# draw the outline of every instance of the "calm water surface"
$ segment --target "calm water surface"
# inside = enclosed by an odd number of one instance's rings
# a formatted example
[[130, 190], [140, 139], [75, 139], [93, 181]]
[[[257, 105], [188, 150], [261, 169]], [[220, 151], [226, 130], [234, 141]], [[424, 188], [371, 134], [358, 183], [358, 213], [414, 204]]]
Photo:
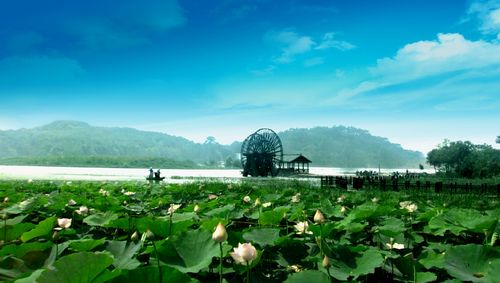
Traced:
[[[102, 180], [117, 181], [140, 180], [145, 180], [145, 176], [149, 174], [148, 169], [116, 168], [100, 168], [78, 167], [59, 167], [37, 166], [4, 166], [0, 165], [0, 179], [63, 180]], [[161, 174], [166, 177], [165, 181], [171, 183], [185, 182], [187, 180], [196, 180], [202, 178], [207, 178], [235, 180], [243, 178], [239, 169], [161, 169]], [[340, 168], [312, 167], [309, 172], [314, 175], [353, 175], [359, 170], [378, 171], [378, 168]], [[406, 172], [406, 169], [380, 169], [381, 173], [388, 174], [397, 171], [402, 173]], [[409, 172], [420, 172], [435, 173], [431, 169], [423, 170], [414, 169]]]

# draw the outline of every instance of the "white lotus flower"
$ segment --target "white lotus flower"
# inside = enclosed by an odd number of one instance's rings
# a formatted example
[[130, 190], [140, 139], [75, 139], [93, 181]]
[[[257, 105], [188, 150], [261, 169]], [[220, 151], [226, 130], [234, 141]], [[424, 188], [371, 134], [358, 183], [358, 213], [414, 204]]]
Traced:
[[80, 215], [84, 215], [88, 213], [89, 211], [87, 207], [85, 206], [79, 206], [81, 207], [77, 210], [75, 210], [76, 213]]
[[135, 192], [127, 191], [122, 193], [127, 196], [131, 196], [137, 194]]
[[66, 229], [70, 227], [72, 222], [72, 219], [70, 218], [58, 218], [57, 221], [58, 226], [62, 229]]
[[296, 224], [294, 226], [297, 231], [296, 234], [314, 234], [310, 231], [308, 231], [308, 225], [307, 221], [303, 221], [305, 222], [299, 222]]
[[295, 194], [297, 195], [292, 196], [291, 201], [292, 203], [296, 203], [300, 202], [300, 198], [301, 194], [299, 193]]
[[261, 205], [260, 197], [259, 199], [258, 197], [255, 201], [254, 206], [258, 207], [259, 206]]
[[267, 203], [264, 203], [263, 202], [262, 207], [266, 208], [271, 206], [273, 204], [270, 202], [265, 202]]
[[209, 200], [217, 199], [219, 197], [217, 195], [213, 194], [209, 194], [208, 197]]
[[215, 230], [212, 235], [212, 239], [216, 242], [220, 243], [226, 241], [228, 237], [228, 236], [227, 232], [225, 228], [222, 224], [223, 223], [219, 222]]
[[181, 207], [181, 204], [170, 204], [170, 206], [168, 210], [167, 209], [167, 214], [173, 214], [175, 211]]
[[5, 197], [3, 201], [5, 203], [9, 202], [9, 197]]
[[415, 204], [411, 204], [406, 207], [406, 208], [409, 213], [411, 213], [415, 212], [418, 208], [419, 207]]
[[346, 197], [345, 195], [341, 195], [341, 196], [337, 198], [337, 203], [341, 203], [345, 201]]
[[400, 250], [405, 248], [404, 245], [405, 244], [393, 243], [386, 243], [386, 246], [390, 249], [396, 249]]
[[72, 199], [70, 199], [67, 204], [69, 206], [75, 205], [76, 203], [76, 201]]
[[342, 206], [340, 210], [341, 213], [345, 213], [347, 210], [348, 209], [344, 206]]
[[103, 196], [109, 196], [109, 192], [101, 188], [99, 191], [99, 195], [100, 194]]
[[244, 197], [243, 200], [246, 204], [247, 203], [251, 202], [251, 200], [250, 195], [249, 197], [248, 195]]
[[250, 265], [253, 260], [257, 258], [257, 252], [254, 246], [250, 243], [243, 243], [245, 244], [238, 243], [238, 247], [237, 248], [233, 248], [234, 251], [230, 253], [230, 254], [235, 261], [236, 263], [244, 265]]
[[378, 203], [379, 202], [379, 198], [375, 197], [370, 200], [374, 203]]

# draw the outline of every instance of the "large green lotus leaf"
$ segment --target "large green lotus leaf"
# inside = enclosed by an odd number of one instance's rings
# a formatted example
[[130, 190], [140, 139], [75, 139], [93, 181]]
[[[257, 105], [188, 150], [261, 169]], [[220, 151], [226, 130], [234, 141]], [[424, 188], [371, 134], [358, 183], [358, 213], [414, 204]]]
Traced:
[[281, 211], [276, 211], [272, 210], [274, 211], [266, 211], [261, 213], [258, 221], [260, 225], [279, 225], [279, 224], [284, 217], [284, 213]]
[[141, 234], [145, 232], [149, 229], [155, 235], [162, 237], [168, 237], [170, 232], [174, 235], [188, 230], [188, 228], [195, 222], [191, 219], [183, 221], [173, 222], [170, 228], [170, 220], [167, 218], [163, 218], [143, 217], [135, 220], [137, 232], [138, 230]]
[[12, 226], [20, 223], [29, 215], [19, 215], [19, 216], [12, 218], [8, 219], [4, 222], [5, 221], [0, 221], [0, 229], [4, 227], [5, 225], [10, 226]]
[[140, 250], [142, 246], [142, 242], [138, 242], [137, 244], [133, 243], [128, 243], [125, 241], [109, 241], [106, 250], [110, 252], [114, 256], [113, 267], [121, 269], [133, 269], [137, 268], [140, 264], [138, 260], [134, 258], [134, 255]]
[[301, 283], [305, 282], [310, 283], [330, 283], [331, 281], [327, 274], [324, 273], [316, 270], [306, 270], [306, 271], [295, 273], [290, 275], [284, 282], [289, 283]]
[[484, 233], [484, 230], [489, 230], [498, 220], [497, 218], [490, 215], [484, 215], [475, 210], [469, 209], [457, 209], [451, 208], [432, 218], [429, 222], [429, 224], [426, 228], [431, 234], [443, 236], [446, 231], [449, 231], [455, 235], [459, 235], [462, 231], [469, 231], [479, 233]]
[[437, 278], [437, 277], [434, 273], [430, 272], [416, 272], [415, 281], [417, 283], [421, 283], [434, 282]]
[[101, 253], [81, 252], [65, 256], [58, 260], [54, 264], [54, 269], [45, 270], [36, 281], [39, 283], [73, 283], [91, 282], [102, 272], [109, 266], [112, 264], [113, 260], [109, 254]]
[[92, 226], [99, 226], [103, 227], [107, 226], [110, 222], [116, 219], [118, 219], [118, 214], [112, 212], [112, 211], [108, 211], [104, 213], [97, 213], [86, 217], [83, 221], [85, 223]]
[[69, 247], [70, 247], [74, 250], [79, 251], [89, 251], [95, 248], [96, 247], [101, 245], [105, 243], [105, 238], [104, 238], [96, 240], [94, 239], [83, 239], [75, 240], [71, 241]]
[[30, 276], [18, 279], [19, 280], [13, 281], [16, 283], [28, 283], [39, 282], [35, 280], [46, 270], [44, 269], [38, 269], [31, 273]]
[[[1, 233], [5, 233], [5, 235], [6, 241], [10, 241], [19, 239], [23, 233], [24, 233], [34, 228], [37, 225], [30, 223], [21, 223], [11, 226], [6, 226], [6, 231], [2, 229]], [[2, 240], [3, 238], [3, 234], [1, 238]]]
[[374, 272], [376, 268], [381, 266], [384, 260], [381, 253], [377, 250], [373, 248], [369, 248], [360, 255], [359, 254], [351, 253], [345, 249], [336, 252], [341, 252], [341, 260], [331, 259], [331, 263], [330, 272], [336, 279], [342, 280], [346, 280], [351, 276], [353, 276], [355, 280], [358, 276], [369, 274]]
[[149, 282], [174, 283], [180, 282], [191, 283], [199, 282], [198, 280], [191, 278], [187, 275], [181, 272], [176, 269], [166, 266], [161, 267], [162, 280], [160, 282], [160, 272], [157, 266], [147, 266], [145, 267], [141, 267], [133, 270], [123, 271], [121, 275], [115, 278], [112, 282], [119, 283], [126, 283]]
[[212, 217], [216, 217], [225, 218], [235, 209], [235, 205], [233, 204], [229, 204], [222, 207], [216, 208], [209, 211], [204, 214], [207, 216]]
[[48, 236], [52, 234], [54, 226], [56, 221], [56, 217], [49, 217], [40, 222], [35, 228], [29, 231], [22, 234], [21, 239], [24, 243], [34, 238], [42, 236]]
[[8, 255], [13, 255], [18, 258], [21, 258], [26, 254], [32, 251], [43, 251], [47, 249], [52, 247], [52, 243], [50, 242], [33, 242], [31, 243], [25, 243], [18, 245], [17, 244], [9, 245], [5, 246], [0, 249], [0, 257]]
[[446, 253], [445, 258], [445, 264], [444, 268], [448, 271], [449, 274], [462, 281], [483, 282], [493, 282], [500, 277], [494, 277], [494, 274], [498, 275], [498, 270], [500, 270], [500, 253], [498, 249], [490, 246], [485, 246], [473, 244], [467, 244], [469, 245], [455, 246], [451, 247]]
[[220, 256], [219, 246], [216, 242], [212, 240], [211, 233], [202, 229], [185, 232], [179, 235], [174, 236], [166, 241], [158, 248], [159, 258], [168, 265], [173, 267], [185, 273], [188, 272], [198, 272], [203, 268], [208, 267], [212, 261], [212, 257]]
[[274, 228], [264, 228], [260, 229], [254, 229], [249, 232], [243, 233], [243, 237], [246, 241], [253, 242], [261, 246], [262, 247], [269, 246], [273, 246], [275, 242], [279, 237], [279, 231], [281, 230]]
[[405, 226], [403, 221], [394, 217], [389, 217], [381, 222], [381, 226], [377, 227], [378, 231], [382, 234], [389, 237], [395, 237], [400, 234], [406, 230], [404, 226]]
[[358, 221], [372, 218], [380, 216], [389, 214], [389, 213], [391, 209], [388, 207], [371, 203], [365, 203], [356, 207], [349, 213], [348, 218], [349, 218], [353, 221]]
[[32, 208], [33, 207], [34, 207], [36, 201], [36, 197], [32, 197], [19, 203], [13, 205], [9, 207], [2, 210], [1, 213], [14, 214], [19, 214]]
[[420, 264], [422, 264], [425, 268], [429, 269], [434, 268], [444, 268], [444, 261], [445, 253], [438, 253], [432, 250], [428, 250], [424, 252], [423, 252], [418, 260]]

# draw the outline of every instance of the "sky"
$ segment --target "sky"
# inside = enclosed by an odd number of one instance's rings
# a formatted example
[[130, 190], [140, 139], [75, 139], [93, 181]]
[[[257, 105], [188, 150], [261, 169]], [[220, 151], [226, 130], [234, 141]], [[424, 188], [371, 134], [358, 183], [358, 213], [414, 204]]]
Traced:
[[499, 149], [494, 139], [500, 134], [500, 1], [424, 0], [415, 1], [325, 0], [237, 0], [214, 1], [202, 0], [155, 0], [133, 1], [97, 0], [75, 1], [53, 0], [0, 1], [0, 130], [30, 128], [60, 120], [79, 120], [98, 126], [130, 127], [182, 136], [201, 143], [209, 136], [224, 144], [243, 139], [259, 128], [266, 127], [279, 131], [291, 128], [345, 125], [364, 129], [409, 149], [426, 153], [446, 139], [490, 144]]

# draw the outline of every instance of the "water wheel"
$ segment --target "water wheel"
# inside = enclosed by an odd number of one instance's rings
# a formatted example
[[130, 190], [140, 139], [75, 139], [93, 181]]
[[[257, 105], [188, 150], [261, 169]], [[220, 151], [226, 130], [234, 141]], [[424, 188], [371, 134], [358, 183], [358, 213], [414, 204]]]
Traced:
[[278, 135], [273, 130], [266, 128], [262, 128], [257, 131], [246, 138], [243, 143], [241, 149], [241, 160], [244, 176], [275, 176], [278, 174], [280, 166], [279, 166], [283, 159], [283, 150], [281, 141]]

